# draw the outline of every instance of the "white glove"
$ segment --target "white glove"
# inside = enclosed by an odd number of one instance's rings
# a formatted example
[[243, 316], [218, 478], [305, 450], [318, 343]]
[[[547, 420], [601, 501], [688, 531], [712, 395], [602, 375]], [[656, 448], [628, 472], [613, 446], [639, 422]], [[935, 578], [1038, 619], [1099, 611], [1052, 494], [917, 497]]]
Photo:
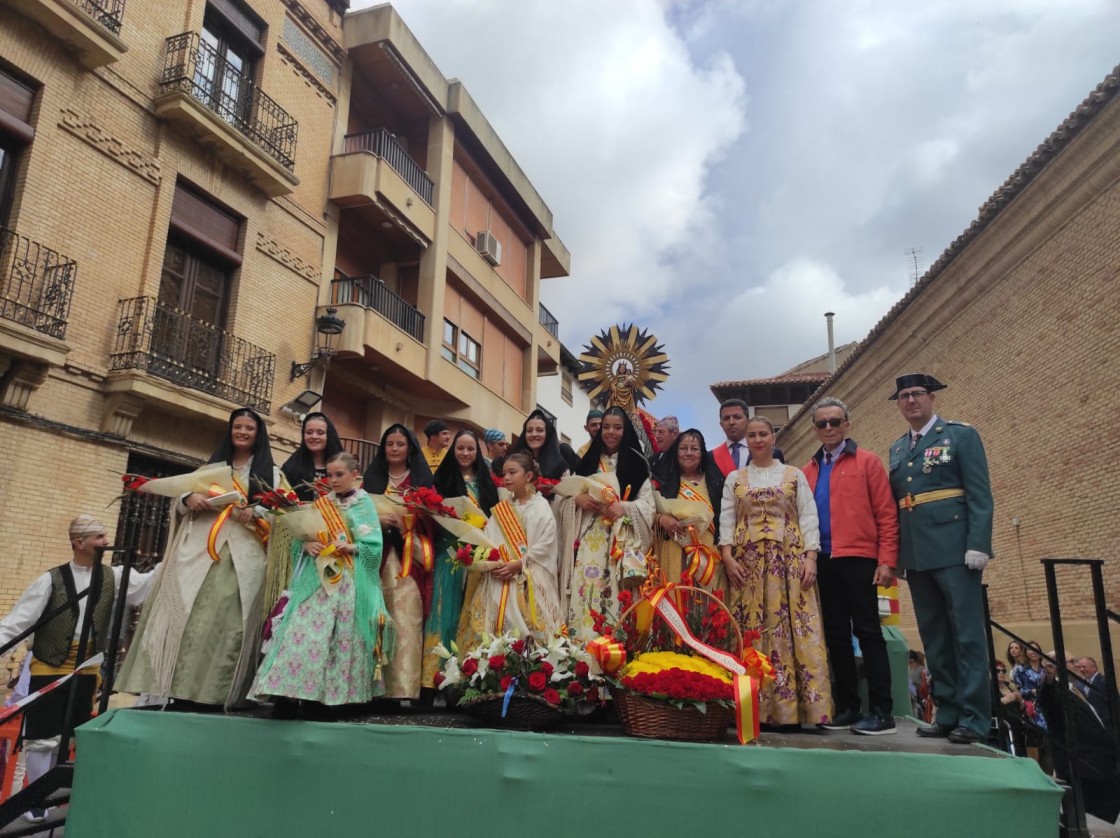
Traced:
[[972, 550], [966, 550], [964, 559], [967, 568], [971, 570], [982, 571], [990, 560], [989, 555], [980, 551]]

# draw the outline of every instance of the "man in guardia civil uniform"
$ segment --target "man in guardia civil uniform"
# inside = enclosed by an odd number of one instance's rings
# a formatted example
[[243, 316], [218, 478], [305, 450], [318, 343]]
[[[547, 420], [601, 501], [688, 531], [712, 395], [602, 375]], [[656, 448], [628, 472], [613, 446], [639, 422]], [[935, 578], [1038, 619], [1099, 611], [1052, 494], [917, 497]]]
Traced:
[[986, 458], [978, 432], [966, 423], [944, 420], [934, 412], [935, 392], [947, 387], [929, 374], [917, 373], [897, 377], [895, 391], [889, 398], [896, 401], [911, 429], [890, 448], [889, 472], [892, 491], [899, 505], [900, 527], [899, 569], [905, 569], [919, 630], [933, 682], [937, 709], [936, 720], [917, 729], [920, 736], [943, 738], [958, 744], [981, 742], [987, 738], [991, 722], [991, 693], [981, 585], [982, 571], [992, 556], [993, 501]]
[[[105, 526], [91, 515], [81, 515], [71, 521], [68, 534], [72, 551], [72, 561], [47, 571], [35, 579], [16, 603], [9, 615], [0, 621], [0, 647], [33, 626], [44, 614], [62, 605], [89, 587], [98, 550], [109, 545]], [[30, 692], [36, 692], [60, 677], [72, 673], [77, 665], [78, 642], [88, 600], [87, 596], [35, 630], [31, 651]], [[48, 694], [25, 711], [23, 734], [26, 757], [26, 777], [29, 785], [47, 772], [57, 756], [69, 692], [65, 687]], [[119, 588], [123, 568], [118, 566], [101, 575], [101, 590], [94, 606], [92, 629], [86, 659], [106, 650], [116, 593]], [[69, 731], [90, 719], [99, 678], [99, 666], [93, 666], [79, 673], [78, 697]], [[126, 599], [129, 605], [140, 605], [147, 596], [154, 574], [131, 572]], [[46, 817], [46, 809], [30, 811], [25, 818], [32, 822], [42, 822]]]

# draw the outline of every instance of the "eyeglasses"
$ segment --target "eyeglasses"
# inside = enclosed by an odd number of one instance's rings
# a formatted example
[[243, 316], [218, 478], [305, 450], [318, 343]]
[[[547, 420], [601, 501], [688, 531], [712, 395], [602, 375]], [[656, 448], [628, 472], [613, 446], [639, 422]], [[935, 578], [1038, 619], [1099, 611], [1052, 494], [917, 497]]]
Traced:
[[689, 447], [679, 446], [678, 449], [678, 453], [697, 454], [701, 453], [701, 449], [698, 447]]
[[845, 420], [840, 418], [829, 418], [831, 419], [819, 420], [814, 422], [815, 427], [819, 429], [823, 429], [827, 427], [836, 428], [840, 427]]
[[914, 390], [903, 393], [899, 393], [897, 397], [899, 401], [916, 400], [929, 395], [929, 391], [925, 390]]

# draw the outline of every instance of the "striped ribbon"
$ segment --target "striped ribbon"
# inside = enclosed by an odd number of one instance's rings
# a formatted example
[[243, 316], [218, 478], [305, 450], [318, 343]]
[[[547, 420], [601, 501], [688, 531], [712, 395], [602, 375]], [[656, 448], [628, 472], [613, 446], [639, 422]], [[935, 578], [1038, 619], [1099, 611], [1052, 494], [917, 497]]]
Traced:
[[430, 537], [424, 533], [416, 531], [418, 521], [416, 513], [406, 512], [400, 515], [403, 540], [400, 579], [408, 577], [412, 571], [414, 550], [418, 547], [421, 553], [420, 560], [422, 569], [426, 572], [431, 572], [434, 566], [434, 550]]
[[[684, 499], [693, 502], [700, 502], [705, 504], [714, 515], [714, 507], [710, 500], [687, 484], [682, 480], [679, 490], [679, 496]], [[713, 519], [709, 525], [709, 530], [714, 534], [716, 530], [716, 523], [713, 516]]]
[[587, 652], [598, 662], [602, 671], [609, 675], [615, 673], [626, 663], [627, 655], [624, 645], [610, 637], [599, 636], [589, 642], [586, 647]]
[[[502, 500], [492, 508], [492, 516], [497, 522], [506, 544], [500, 545], [499, 551], [504, 562], [522, 560], [528, 549], [527, 534], [516, 512], [508, 500]], [[510, 580], [506, 579], [503, 583], [495, 629], [495, 633], [499, 634], [503, 631], [505, 615], [510, 591]], [[516, 558], [510, 558], [510, 549], [516, 552]]]
[[744, 745], [758, 737], [760, 733], [760, 681], [751, 674], [735, 676], [733, 686], [737, 735], [739, 743]]
[[701, 542], [694, 526], [690, 525], [687, 530], [691, 539], [690, 544], [683, 547], [683, 552], [688, 562], [686, 573], [697, 583], [705, 587], [709, 585], [714, 577], [717, 562], [722, 560], [720, 554], [713, 548]]

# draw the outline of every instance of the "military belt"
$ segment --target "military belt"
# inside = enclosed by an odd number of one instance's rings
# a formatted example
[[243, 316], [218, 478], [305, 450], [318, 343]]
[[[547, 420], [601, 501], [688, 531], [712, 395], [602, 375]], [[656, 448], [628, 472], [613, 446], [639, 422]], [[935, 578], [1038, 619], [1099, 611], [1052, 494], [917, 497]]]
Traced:
[[965, 491], [961, 488], [935, 490], [916, 494], [909, 494], [899, 499], [898, 504], [900, 509], [910, 510], [919, 505], [940, 500], [965, 496]]

